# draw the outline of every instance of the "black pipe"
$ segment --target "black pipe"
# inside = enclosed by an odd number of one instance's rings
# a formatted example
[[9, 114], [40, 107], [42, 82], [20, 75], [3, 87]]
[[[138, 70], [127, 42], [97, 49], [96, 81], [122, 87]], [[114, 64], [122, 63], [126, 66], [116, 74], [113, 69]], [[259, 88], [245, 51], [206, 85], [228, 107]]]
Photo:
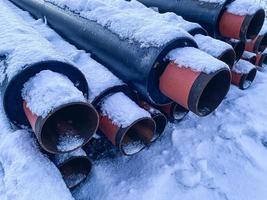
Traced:
[[186, 20], [198, 23], [206, 29], [210, 35], [215, 36], [219, 35], [219, 28], [218, 26], [220, 18], [225, 9], [227, 5], [235, 0], [224, 0], [224, 2], [207, 2], [199, 0], [137, 0], [140, 2], [149, 7], [157, 7], [161, 13], [168, 12], [173, 12], [181, 16]]
[[160, 47], [141, 48], [139, 43], [120, 39], [118, 35], [115, 34], [93, 21], [83, 18], [76, 14], [58, 7], [50, 3], [39, 0], [9, 0], [23, 9], [28, 11], [36, 17], [39, 18], [46, 17], [48, 24], [65, 38], [79, 47], [92, 53], [92, 57], [104, 65], [131, 87], [138, 91], [147, 101], [156, 104], [166, 104], [172, 102], [169, 98], [162, 94], [159, 88], [159, 78], [166, 67], [166, 63], [162, 62], [163, 58], [168, 54], [170, 50], [180, 47], [189, 46], [197, 47], [197, 46], [190, 36], [178, 37]]

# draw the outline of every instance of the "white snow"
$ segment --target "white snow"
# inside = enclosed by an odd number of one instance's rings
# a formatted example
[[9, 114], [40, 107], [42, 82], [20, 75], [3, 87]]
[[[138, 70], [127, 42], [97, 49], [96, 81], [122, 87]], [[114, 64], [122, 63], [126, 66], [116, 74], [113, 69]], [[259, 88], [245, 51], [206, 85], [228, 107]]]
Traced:
[[248, 74], [251, 70], [255, 68], [255, 66], [249, 62], [245, 60], [240, 59], [234, 66], [232, 70], [233, 71], [239, 74]]
[[66, 135], [62, 136], [62, 134], [59, 138], [59, 140], [57, 145], [57, 149], [61, 151], [61, 152], [65, 152], [70, 151], [74, 149], [78, 149], [77, 148], [82, 146], [84, 142], [84, 139], [76, 135], [74, 136], [67, 135], [65, 136]]
[[251, 58], [256, 56], [256, 54], [248, 51], [244, 51], [243, 55], [241, 56], [245, 59], [251, 59]]
[[166, 59], [172, 61], [176, 63], [178, 67], [183, 67], [192, 69], [194, 71], [199, 72], [203, 72], [209, 74], [217, 71], [223, 68], [228, 68], [228, 67], [225, 63], [200, 50], [192, 47], [186, 47], [182, 48], [178, 48], [171, 51], [169, 53], [166, 57]]
[[64, 61], [64, 59], [54, 50], [49, 42], [39, 35], [40, 34], [29, 25], [24, 22], [18, 15], [8, 8], [2, 0], [0, 0], [0, 8], [0, 28], [1, 26], [0, 33], [0, 55], [7, 55], [7, 67], [5, 73], [1, 73], [0, 78], [0, 83], [2, 83], [6, 77], [9, 80], [27, 65], [35, 63], [42, 61], [50, 60], [55, 60]]
[[259, 35], [263, 35], [267, 34], [267, 22], [265, 21], [263, 26], [259, 34]]
[[27, 105], [31, 112], [39, 116], [46, 117], [48, 113], [59, 106], [67, 103], [76, 102], [85, 102], [86, 100], [82, 92], [78, 90], [70, 80], [65, 76], [61, 74], [53, 72], [49, 70], [44, 70], [37, 74], [24, 84], [24, 87], [22, 91], [22, 98], [26, 101]]
[[[92, 21], [96, 22], [107, 29], [116, 34], [123, 40], [136, 41], [144, 48], [153, 47], [158, 47], [162, 46], [167, 43], [176, 38], [183, 37], [191, 37], [189, 34], [178, 26], [173, 26], [165, 21], [161, 19], [160, 14], [155, 15], [151, 15], [152, 10], [148, 8], [143, 10], [142, 15], [138, 9], [130, 9], [129, 13], [126, 5], [132, 3], [122, 0], [113, 0], [117, 4], [116, 6], [107, 4], [112, 1], [88, 0], [84, 0], [80, 1], [74, 0], [44, 0], [54, 4], [62, 8], [69, 9], [69, 10], [79, 14], [80, 16]], [[141, 6], [141, 4], [134, 3]], [[85, 5], [82, 8], [81, 5]]]
[[103, 116], [107, 116], [110, 120], [111, 119], [114, 124], [120, 127], [125, 128], [127, 127], [137, 120], [143, 118], [150, 117], [150, 114], [146, 111], [138, 106], [135, 102], [130, 99], [124, 94], [121, 92], [119, 92], [108, 97], [104, 100], [101, 106], [101, 111]]
[[198, 1], [204, 2], [213, 3], [217, 3], [221, 4], [225, 3], [226, 0], [200, 0]]
[[85, 152], [82, 148], [79, 148], [75, 150], [67, 153], [58, 154], [54, 155], [54, 159], [53, 161], [57, 164], [55, 165], [59, 165], [63, 163], [67, 160], [73, 157], [81, 157], [79, 156], [85, 157], [87, 156]]
[[[267, 71], [263, 69], [257, 76], [255, 83], [249, 90], [241, 91], [236, 87], [232, 87], [227, 97], [215, 113], [204, 118], [200, 118], [191, 113], [183, 122], [176, 124], [170, 124], [163, 137], [147, 150], [140, 153], [133, 157], [122, 157], [106, 159], [96, 162], [92, 176], [73, 193], [76, 200], [103, 200], [107, 199], [112, 200], [145, 200], [149, 199], [158, 200], [258, 200], [265, 200], [267, 195], [266, 187], [267, 183], [267, 131], [266, 124], [267, 112], [266, 107], [267, 101], [266, 97]], [[1, 122], [0, 143], [0, 160], [4, 170], [0, 170], [0, 195], [1, 199], [28, 200], [54, 200], [71, 199], [70, 194], [63, 182], [57, 170], [46, 158], [41, 155], [35, 146], [31, 147], [32, 138], [6, 128], [8, 124], [7, 119], [0, 115]], [[51, 33], [50, 37], [53, 37], [52, 44], [60, 44], [61, 39]], [[26, 14], [12, 7], [16, 13], [22, 14], [30, 22], [35, 21]], [[81, 64], [84, 60], [78, 55], [75, 62]], [[24, 158], [31, 161], [20, 164]], [[64, 46], [68, 51], [72, 51], [70, 47]], [[40, 26], [40, 29], [49, 29], [44, 26]], [[2, 105], [0, 105], [0, 114], [3, 110]], [[29, 146], [34, 152], [28, 151]]]
[[195, 40], [196, 41], [199, 48], [201, 50], [211, 55], [216, 58], [217, 58], [223, 54], [226, 50], [232, 49], [232, 46], [227, 43], [220, 40], [215, 39], [211, 37], [198, 34], [194, 36]]
[[80, 173], [78, 174], [73, 174], [67, 177], [66, 177], [65, 181], [67, 186], [70, 188], [71, 188], [82, 182], [85, 178], [86, 179], [87, 176], [84, 174]]
[[252, 15], [257, 12], [257, 11], [261, 9], [261, 6], [260, 6], [254, 2], [250, 0], [235, 0], [235, 1], [228, 5], [227, 7], [227, 11], [230, 13], [242, 16], [247, 15]]

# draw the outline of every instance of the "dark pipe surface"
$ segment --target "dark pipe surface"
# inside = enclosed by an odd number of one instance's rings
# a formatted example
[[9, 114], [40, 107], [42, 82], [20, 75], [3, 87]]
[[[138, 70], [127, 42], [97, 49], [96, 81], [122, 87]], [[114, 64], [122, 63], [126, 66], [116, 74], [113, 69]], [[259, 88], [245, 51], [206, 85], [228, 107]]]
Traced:
[[45, 16], [48, 23], [51, 27], [68, 40], [75, 45], [92, 53], [92, 57], [104, 65], [111, 71], [125, 82], [131, 87], [138, 91], [147, 101], [156, 104], [166, 104], [172, 101], [160, 92], [159, 87], [159, 77], [167, 65], [162, 64], [163, 59], [169, 51], [175, 48], [187, 46], [198, 46], [191, 38], [187, 37], [176, 38], [173, 40], [158, 48], [153, 47], [149, 48], [141, 48], [139, 43], [135, 42], [123, 41], [119, 37], [95, 22], [83, 18], [78, 15], [58, 7], [50, 3], [47, 3], [41, 0], [9, 0], [27, 11], [28, 11], [36, 17], [40, 18]]

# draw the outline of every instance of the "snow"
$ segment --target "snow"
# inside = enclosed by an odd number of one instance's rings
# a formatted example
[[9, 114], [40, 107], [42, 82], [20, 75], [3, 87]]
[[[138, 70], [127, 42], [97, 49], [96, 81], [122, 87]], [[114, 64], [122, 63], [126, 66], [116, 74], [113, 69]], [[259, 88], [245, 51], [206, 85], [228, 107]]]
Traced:
[[66, 185], [70, 188], [71, 188], [82, 182], [85, 178], [86, 179], [87, 176], [84, 174], [78, 173], [80, 174], [73, 174], [69, 176], [65, 179]]
[[117, 125], [119, 127], [125, 128], [132, 124], [134, 122], [139, 119], [144, 118], [150, 117], [150, 114], [146, 111], [138, 106], [135, 102], [130, 99], [124, 94], [121, 92], [119, 92], [108, 97], [104, 100], [101, 106], [101, 113], [103, 116], [107, 116], [108, 118], [112, 120], [113, 124]]
[[198, 0], [202, 2], [215, 3], [224, 4], [226, 0]]
[[59, 165], [63, 163], [67, 160], [73, 157], [78, 157], [82, 156], [85, 157], [87, 156], [85, 152], [82, 148], [79, 148], [75, 150], [67, 153], [63, 153], [54, 155], [54, 157], [53, 161], [54, 161], [56, 165]]
[[84, 142], [84, 139], [79, 137], [80, 136], [74, 135], [76, 136], [67, 135], [68, 133], [67, 134], [66, 132], [66, 136], [62, 136], [62, 134], [59, 138], [58, 145], [57, 144], [57, 149], [62, 152], [65, 152], [70, 151], [74, 149], [78, 149], [77, 148], [82, 146]]
[[31, 64], [36, 63], [41, 61], [52, 60], [66, 61], [54, 50], [49, 42], [42, 37], [41, 37], [39, 33], [30, 26], [24, 22], [21, 18], [9, 9], [2, 0], [0, 0], [0, 8], [0, 28], [1, 26], [0, 33], [0, 55], [7, 57], [5, 65], [6, 68], [3, 73], [0, 74], [0, 83], [2, 83], [5, 79], [9, 80], [20, 71], [24, 68]]
[[220, 40], [214, 39], [211, 37], [198, 34], [194, 36], [195, 40], [196, 41], [199, 48], [201, 50], [211, 55], [216, 58], [217, 58], [220, 56], [226, 51], [233, 48], [232, 47], [232, 46], [227, 43]]
[[[122, 40], [127, 40], [131, 42], [135, 41], [140, 43], [140, 47], [144, 48], [153, 47], [160, 47], [173, 40], [180, 37], [191, 37], [189, 34], [178, 26], [173, 26], [167, 23], [161, 19], [160, 14], [154, 15], [150, 14], [152, 10], [148, 8], [142, 10], [143, 12], [141, 16], [139, 9], [130, 9], [130, 13], [127, 9], [127, 5], [132, 3], [122, 0], [113, 0], [118, 5], [114, 6], [108, 4], [108, 0], [104, 1], [96, 0], [84, 0], [80, 1], [74, 0], [44, 0], [54, 4], [62, 8], [66, 8], [75, 13], [77, 13], [81, 16], [91, 21], [94, 21], [109, 30], [113, 33], [118, 35]], [[142, 5], [135, 2], [135, 5]], [[86, 5], [82, 7], [81, 5]]]
[[241, 56], [245, 59], [251, 59], [251, 58], [256, 56], [256, 54], [248, 51], [244, 51], [243, 55]]
[[[82, 200], [94, 199], [101, 200], [107, 199], [112, 200], [133, 200], [140, 199], [167, 200], [165, 199], [181, 200], [265, 200], [267, 195], [266, 187], [267, 183], [267, 133], [266, 124], [267, 112], [266, 107], [267, 101], [266, 97], [267, 71], [264, 69], [259, 72], [253, 85], [249, 90], [241, 91], [236, 87], [232, 87], [227, 97], [216, 112], [204, 118], [200, 118], [191, 113], [181, 123], [169, 124], [162, 138], [153, 144], [149, 149], [131, 157], [108, 158], [96, 162], [92, 175], [87, 181], [72, 192], [76, 200]], [[7, 120], [2, 113], [4, 108], [0, 105], [1, 130], [0, 135], [0, 181], [0, 199], [29, 200], [53, 200], [72, 199], [57, 169], [39, 151], [36, 145], [31, 145], [34, 140], [29, 134], [19, 131], [15, 132], [9, 128]], [[27, 21], [34, 23], [28, 15], [12, 7], [15, 12], [27, 17]], [[52, 44], [59, 44], [61, 39], [54, 34]], [[81, 64], [84, 59], [78, 55], [75, 62]], [[40, 30], [49, 28], [40, 25]], [[72, 51], [70, 47], [64, 46], [68, 51]]]
[[249, 62], [245, 60], [240, 59], [234, 66], [232, 70], [233, 71], [239, 74], [248, 74], [251, 70], [255, 68], [255, 66]]
[[259, 34], [259, 35], [263, 36], [263, 35], [267, 34], [267, 22], [265, 21], [263, 26]]
[[[24, 88], [22, 90], [22, 98], [27, 102], [27, 106], [32, 112], [38, 116], [46, 117], [48, 114], [50, 112], [59, 106], [69, 103], [74, 102], [86, 102], [85, 98], [82, 92], [78, 90], [70, 80], [65, 76], [61, 74], [48, 70], [44, 70], [37, 74], [24, 84]], [[57, 82], [56, 87], [54, 86]]]
[[242, 16], [247, 15], [252, 15], [256, 13], [257, 11], [261, 9], [261, 6], [260, 6], [254, 2], [250, 0], [235, 0], [235, 1], [228, 5], [227, 7], [227, 11], [230, 13]]
[[223, 68], [228, 68], [228, 66], [224, 63], [223, 62], [200, 50], [192, 47], [185, 47], [183, 48], [178, 48], [171, 51], [170, 51], [166, 57], [167, 60], [174, 61], [177, 65], [177, 67], [183, 67], [192, 69], [194, 71], [199, 72], [203, 72], [209, 74], [217, 71]]

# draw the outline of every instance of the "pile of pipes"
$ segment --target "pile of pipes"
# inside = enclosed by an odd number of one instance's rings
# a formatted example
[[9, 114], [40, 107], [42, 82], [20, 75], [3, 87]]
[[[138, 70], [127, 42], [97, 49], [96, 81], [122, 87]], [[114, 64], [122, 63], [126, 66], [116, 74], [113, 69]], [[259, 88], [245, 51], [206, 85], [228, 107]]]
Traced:
[[220, 0], [216, 1], [198, 0], [141, 0], [137, 1], [115, 0], [8, 0], [22, 9], [27, 11], [37, 18], [44, 18], [46, 22], [66, 40], [78, 47], [87, 51], [90, 55], [85, 53], [83, 64], [75, 63], [75, 57], [57, 46], [14, 11], [15, 6], [8, 2], [0, 1], [0, 20], [1, 64], [0, 77], [4, 110], [12, 124], [19, 128], [31, 127], [43, 151], [55, 164], [62, 174], [67, 186], [71, 189], [75, 187], [87, 177], [92, 167], [92, 160], [101, 159], [107, 156], [114, 156], [118, 152], [124, 155], [131, 156], [150, 146], [163, 134], [168, 121], [180, 122], [190, 111], [201, 117], [209, 115], [219, 106], [228, 93], [231, 83], [242, 89], [247, 89], [252, 83], [257, 73], [267, 62], [265, 49], [267, 45], [267, 30], [264, 25], [265, 13], [261, 7], [255, 6], [253, 2], [240, 0]]

